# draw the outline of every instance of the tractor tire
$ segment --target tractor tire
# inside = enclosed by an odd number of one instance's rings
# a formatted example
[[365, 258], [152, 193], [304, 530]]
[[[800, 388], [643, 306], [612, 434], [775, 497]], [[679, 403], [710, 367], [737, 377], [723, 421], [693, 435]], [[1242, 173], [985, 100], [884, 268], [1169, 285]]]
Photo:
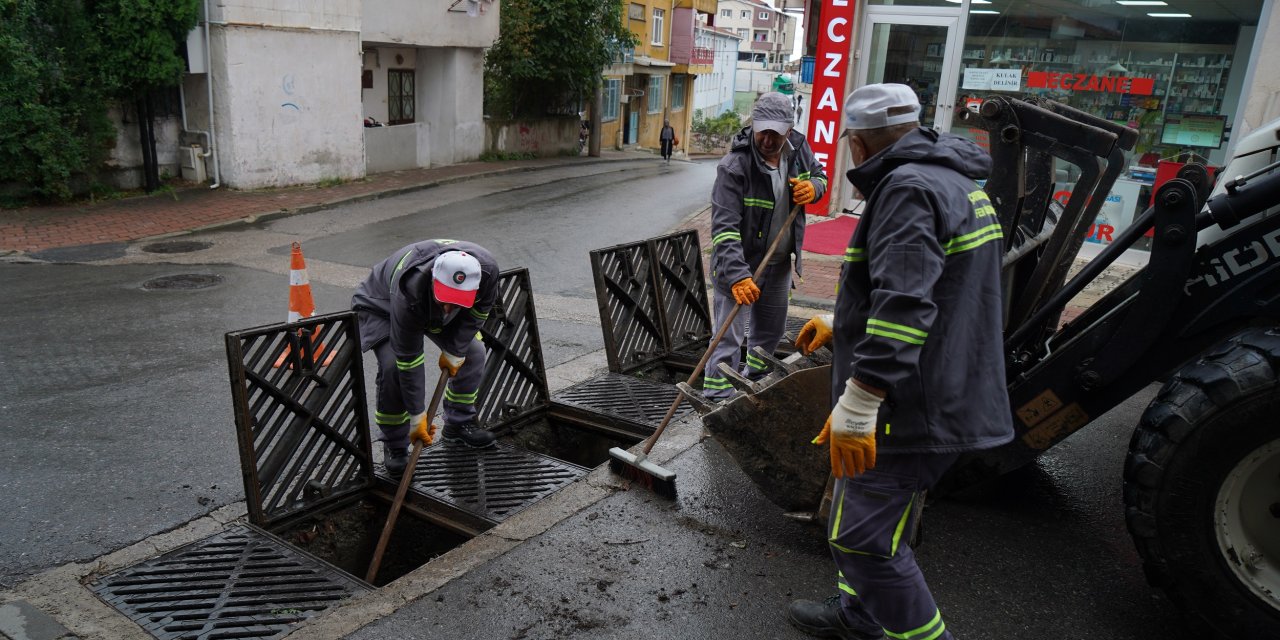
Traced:
[[1148, 406], [1131, 440], [1123, 476], [1127, 526], [1143, 561], [1147, 581], [1166, 592], [1196, 629], [1234, 640], [1280, 639], [1280, 328], [1247, 330], [1177, 373]]

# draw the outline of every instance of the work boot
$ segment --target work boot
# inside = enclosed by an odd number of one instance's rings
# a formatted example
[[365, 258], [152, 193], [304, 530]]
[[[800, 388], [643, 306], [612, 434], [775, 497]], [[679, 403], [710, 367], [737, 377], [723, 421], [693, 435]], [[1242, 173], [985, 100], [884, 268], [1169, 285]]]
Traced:
[[389, 444], [390, 443], [383, 442], [384, 459], [383, 464], [389, 475], [394, 478], [398, 479], [402, 476], [404, 471], [408, 464], [409, 458], [409, 453], [407, 447], [396, 447]]
[[443, 431], [443, 439], [449, 442], [460, 443], [473, 448], [484, 448], [493, 446], [496, 438], [493, 433], [477, 427], [472, 421], [458, 425], [445, 424]]
[[882, 630], [859, 630], [847, 624], [841, 614], [840, 595], [834, 595], [821, 602], [806, 600], [796, 600], [790, 603], [788, 610], [788, 620], [793, 626], [814, 637], [848, 640], [883, 640], [885, 636]]

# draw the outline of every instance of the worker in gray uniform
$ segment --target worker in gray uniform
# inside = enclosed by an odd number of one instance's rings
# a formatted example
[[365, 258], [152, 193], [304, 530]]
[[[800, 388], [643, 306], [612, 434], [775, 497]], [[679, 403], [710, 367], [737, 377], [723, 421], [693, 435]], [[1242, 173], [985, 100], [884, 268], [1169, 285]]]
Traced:
[[375, 266], [352, 298], [352, 308], [358, 312], [362, 352], [372, 350], [378, 362], [375, 421], [382, 433], [385, 467], [392, 476], [399, 476], [407, 465], [410, 436], [429, 445], [434, 435], [431, 425], [426, 424], [424, 336], [440, 349], [439, 368], [452, 376], [446, 386], [443, 403], [443, 440], [478, 448], [493, 446], [494, 434], [475, 426], [476, 400], [485, 365], [486, 351], [478, 332], [497, 300], [499, 267], [492, 255], [484, 248], [471, 242], [439, 239], [422, 241], [405, 246]]
[[[791, 284], [792, 260], [797, 274], [802, 273], [800, 256], [806, 220], [802, 212], [787, 228], [783, 225], [794, 204], [809, 204], [822, 197], [827, 187], [827, 178], [803, 134], [793, 130], [794, 114], [790, 98], [776, 92], [763, 94], [752, 107], [751, 124], [734, 136], [729, 153], [719, 162], [712, 195], [712, 266], [715, 325], [720, 327], [736, 304], [751, 305], [745, 313], [739, 313], [708, 361], [704, 372], [703, 395], [712, 400], [724, 400], [732, 395], [732, 386], [717, 367], [722, 362], [739, 371], [741, 347], [748, 328], [746, 364], [740, 370], [749, 379], [759, 379], [769, 372], [769, 365], [751, 352], [757, 346], [772, 354], [784, 332]], [[783, 236], [758, 283], [753, 276], [769, 246], [779, 235]]]
[[913, 507], [963, 452], [998, 447], [1014, 438], [1003, 368], [1001, 269], [1004, 234], [989, 198], [976, 182], [989, 176], [991, 157], [971, 141], [919, 126], [920, 103], [914, 91], [902, 84], [874, 84], [852, 91], [844, 106], [845, 124], [854, 164], [847, 177], [867, 199], [866, 209], [846, 250], [834, 314], [815, 317], [801, 330], [796, 346], [806, 354], [833, 338], [832, 413], [814, 443], [828, 444], [835, 483], [828, 540], [837, 570], [837, 593], [824, 603], [802, 600], [791, 603], [788, 619], [797, 627], [817, 637], [856, 639], [949, 640], [953, 639], [907, 544], [915, 523]]

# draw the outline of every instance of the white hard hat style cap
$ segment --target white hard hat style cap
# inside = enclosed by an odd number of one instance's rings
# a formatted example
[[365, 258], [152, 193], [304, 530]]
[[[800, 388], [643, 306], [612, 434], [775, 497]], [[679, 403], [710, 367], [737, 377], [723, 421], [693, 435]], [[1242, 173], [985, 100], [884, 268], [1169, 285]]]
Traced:
[[448, 251], [441, 254], [436, 258], [432, 268], [432, 275], [434, 282], [433, 290], [436, 300], [442, 303], [454, 304], [468, 308], [473, 306], [480, 284], [482, 272], [480, 263], [475, 257], [464, 251]]
[[[916, 93], [907, 85], [892, 83], [866, 85], [855, 90], [847, 97], [844, 107], [844, 124], [847, 129], [858, 130], [876, 129], [906, 123], [918, 122], [921, 107]], [[889, 115], [888, 110], [897, 107], [913, 107], [909, 113]]]
[[751, 114], [753, 132], [760, 132], [768, 130], [785, 136], [792, 128], [794, 124], [794, 113], [791, 100], [782, 94], [774, 91], [761, 95], [752, 108]]

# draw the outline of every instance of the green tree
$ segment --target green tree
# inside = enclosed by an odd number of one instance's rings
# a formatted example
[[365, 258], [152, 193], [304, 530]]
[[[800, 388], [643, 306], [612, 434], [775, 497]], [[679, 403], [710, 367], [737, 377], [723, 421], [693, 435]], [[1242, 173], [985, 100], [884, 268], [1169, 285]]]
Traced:
[[580, 103], [591, 95], [601, 80], [601, 70], [612, 62], [616, 53], [634, 47], [636, 40], [623, 21], [623, 3], [616, 0], [504, 0], [501, 10], [500, 36], [486, 55], [485, 112], [500, 117], [538, 116]]
[[140, 139], [143, 153], [145, 186], [149, 193], [159, 187], [159, 175], [155, 144], [153, 103], [156, 89], [176, 86], [182, 80], [185, 64], [179, 49], [187, 34], [196, 24], [199, 16], [199, 0], [90, 0], [101, 49], [100, 72], [116, 98], [135, 104]]
[[21, 198], [64, 199], [73, 195], [73, 180], [95, 169], [106, 155], [114, 134], [106, 115], [104, 81], [95, 71], [99, 52], [92, 28], [79, 0], [0, 0], [0, 183]]

